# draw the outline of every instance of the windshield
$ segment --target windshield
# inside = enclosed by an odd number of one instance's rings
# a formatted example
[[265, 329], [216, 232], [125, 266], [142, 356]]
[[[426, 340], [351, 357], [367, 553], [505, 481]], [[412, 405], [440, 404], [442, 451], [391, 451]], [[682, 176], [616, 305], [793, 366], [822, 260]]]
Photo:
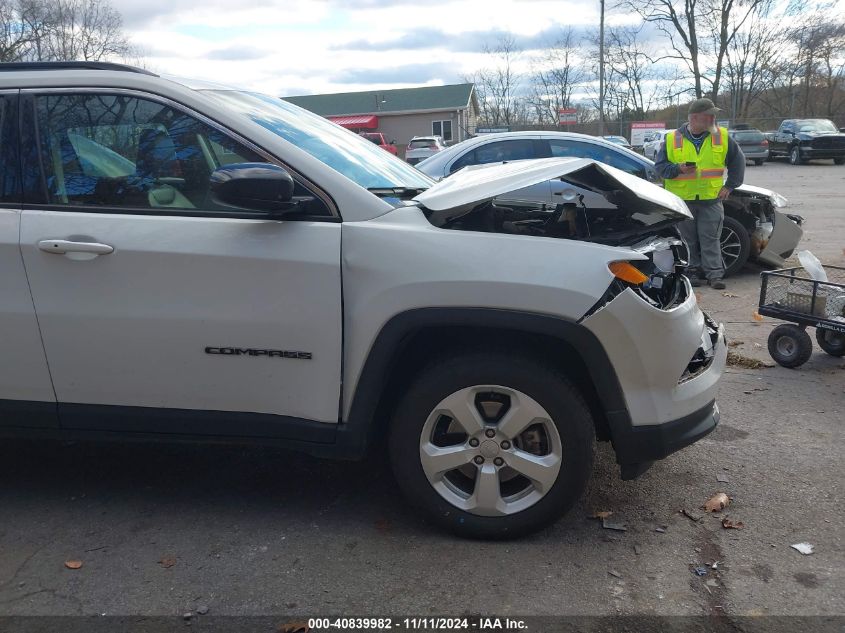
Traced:
[[799, 122], [799, 132], [838, 132], [838, 130], [832, 122], [828, 120], [808, 120]]
[[434, 184], [429, 178], [414, 168], [373, 143], [321, 117], [280, 99], [261, 94], [236, 91], [204, 90], [204, 94], [228, 109], [240, 113], [275, 134], [298, 147], [363, 187], [368, 188], [391, 188], [425, 189]]

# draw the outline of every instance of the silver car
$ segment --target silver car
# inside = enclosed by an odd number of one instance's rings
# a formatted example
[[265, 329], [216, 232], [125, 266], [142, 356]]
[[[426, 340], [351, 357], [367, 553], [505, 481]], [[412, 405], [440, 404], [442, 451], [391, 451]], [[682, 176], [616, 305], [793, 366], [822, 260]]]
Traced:
[[[553, 157], [591, 158], [605, 163], [651, 182], [660, 183], [653, 161], [604, 139], [577, 133], [530, 131], [503, 133], [473, 138], [455, 145], [416, 165], [424, 173], [439, 180], [469, 165]], [[725, 203], [725, 219], [721, 237], [723, 257], [727, 276], [735, 274], [750, 260], [772, 267], [783, 267], [803, 236], [803, 217], [782, 212], [789, 202], [783, 196], [767, 189], [742, 184]], [[586, 187], [576, 187], [558, 180], [551, 180], [506, 194], [497, 199], [509, 202], [525, 201], [547, 203], [552, 210], [561, 203], [574, 201], [586, 209], [601, 209], [616, 206], [601, 194]]]

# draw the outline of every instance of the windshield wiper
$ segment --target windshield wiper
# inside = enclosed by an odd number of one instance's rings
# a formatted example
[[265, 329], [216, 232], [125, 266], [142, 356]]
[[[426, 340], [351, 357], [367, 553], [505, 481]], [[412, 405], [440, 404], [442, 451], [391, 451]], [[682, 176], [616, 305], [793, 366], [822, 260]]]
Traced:
[[428, 189], [428, 187], [372, 187], [367, 189], [367, 190], [380, 197], [390, 197], [402, 199], [407, 198], [411, 198]]

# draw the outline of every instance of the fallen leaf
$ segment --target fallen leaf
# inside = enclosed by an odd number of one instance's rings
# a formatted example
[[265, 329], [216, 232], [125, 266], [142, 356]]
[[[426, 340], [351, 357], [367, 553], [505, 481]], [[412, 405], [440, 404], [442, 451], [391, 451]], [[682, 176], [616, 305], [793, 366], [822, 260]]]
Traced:
[[166, 557], [157, 562], [164, 568], [169, 568], [173, 567], [176, 563], [176, 557]]
[[723, 291], [722, 296], [730, 298], [737, 298], [740, 296], [729, 292], [724, 292]]
[[814, 553], [813, 549], [813, 545], [808, 543], [804, 542], [800, 543], [791, 545], [791, 547], [799, 552], [804, 555], [809, 555]]
[[722, 527], [726, 529], [744, 529], [745, 525], [742, 521], [735, 522], [726, 517], [722, 519]]
[[306, 622], [300, 621], [296, 621], [280, 625], [277, 633], [307, 633], [311, 630]]
[[764, 321], [763, 320], [763, 316], [758, 313], [759, 312], [754, 311], [752, 314], [753, 319], [758, 322]]
[[70, 569], [75, 570], [82, 568], [83, 562], [79, 560], [67, 560], [64, 564], [66, 568]]
[[718, 512], [724, 509], [729, 503], [729, 497], [724, 493], [715, 493], [704, 505], [704, 509], [708, 512]]
[[611, 511], [597, 511], [592, 514], [590, 518], [597, 519], [604, 519], [609, 517], [614, 513]]

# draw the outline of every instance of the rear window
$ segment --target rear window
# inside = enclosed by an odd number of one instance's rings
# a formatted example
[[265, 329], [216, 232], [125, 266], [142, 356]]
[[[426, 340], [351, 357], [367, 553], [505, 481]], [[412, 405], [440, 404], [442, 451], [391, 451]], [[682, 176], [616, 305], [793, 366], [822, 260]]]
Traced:
[[761, 132], [757, 131], [739, 131], [734, 133], [734, 137], [737, 141], [750, 142], [761, 142], [764, 140], [764, 136]]
[[425, 148], [436, 145], [435, 139], [419, 139], [410, 141], [408, 146], [410, 149]]

